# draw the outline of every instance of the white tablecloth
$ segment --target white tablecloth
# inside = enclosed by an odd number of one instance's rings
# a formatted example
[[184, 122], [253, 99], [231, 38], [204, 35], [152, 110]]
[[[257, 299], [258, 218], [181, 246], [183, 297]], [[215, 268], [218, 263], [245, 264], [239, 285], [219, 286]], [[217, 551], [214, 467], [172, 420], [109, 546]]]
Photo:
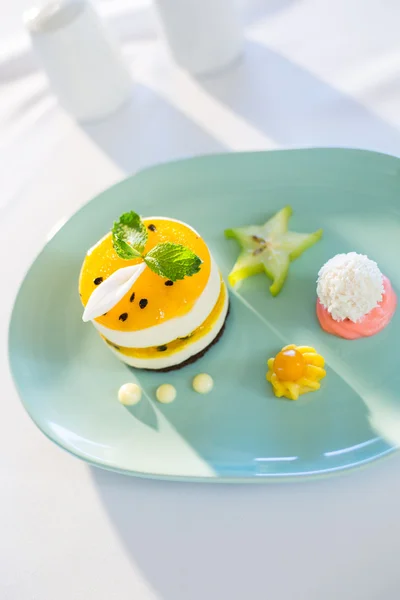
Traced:
[[369, 148], [400, 156], [400, 3], [393, 0], [241, 0], [247, 42], [243, 60], [223, 74], [196, 81], [174, 67], [160, 39], [151, 6], [140, 0], [106, 0], [99, 8], [118, 36], [136, 84], [131, 104], [101, 123], [79, 128], [57, 105], [30, 51], [20, 25], [20, 12], [28, 3], [22, 0], [0, 0], [0, 254], [2, 258], [1, 335], [2, 414], [0, 422], [0, 599], [5, 600], [223, 600], [266, 600], [397, 600], [400, 596], [400, 575], [397, 552], [400, 548], [400, 455], [396, 454], [363, 470], [309, 483], [256, 486], [227, 486], [166, 483], [129, 478], [91, 468], [57, 449], [35, 428], [21, 406], [9, 375], [6, 343], [9, 315], [19, 282], [50, 230], [102, 189], [146, 165], [185, 156], [218, 151], [330, 145]]

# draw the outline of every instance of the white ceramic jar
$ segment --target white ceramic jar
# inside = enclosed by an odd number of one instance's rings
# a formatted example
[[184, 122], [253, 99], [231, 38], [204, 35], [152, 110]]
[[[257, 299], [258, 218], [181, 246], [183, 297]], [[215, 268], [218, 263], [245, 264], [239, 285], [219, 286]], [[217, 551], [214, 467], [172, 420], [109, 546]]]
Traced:
[[243, 43], [242, 29], [238, 17], [234, 0], [155, 0], [163, 29], [172, 54], [176, 62], [183, 68], [193, 74], [198, 75], [207, 74], [218, 71], [236, 59], [241, 54]]
[[88, 121], [100, 119], [115, 111], [131, 96], [132, 80], [123, 62], [116, 44], [111, 38], [91, 5], [84, 0], [56, 0], [27, 11], [24, 16], [25, 25], [30, 35], [32, 44], [40, 59], [53, 89], [62, 105], [79, 121]]

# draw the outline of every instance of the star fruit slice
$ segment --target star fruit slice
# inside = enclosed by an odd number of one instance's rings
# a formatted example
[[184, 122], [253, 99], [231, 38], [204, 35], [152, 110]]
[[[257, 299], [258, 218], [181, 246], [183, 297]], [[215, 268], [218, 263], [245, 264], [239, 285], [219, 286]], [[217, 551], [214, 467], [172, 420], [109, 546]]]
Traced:
[[253, 275], [264, 271], [271, 281], [270, 291], [274, 297], [280, 292], [288, 274], [290, 262], [295, 260], [308, 248], [314, 245], [322, 237], [322, 229], [310, 234], [297, 233], [288, 230], [288, 223], [293, 210], [288, 206], [278, 212], [262, 226], [251, 225], [246, 227], [225, 230], [225, 237], [237, 240], [242, 250], [235, 264], [228, 277], [229, 283], [234, 287], [241, 281]]

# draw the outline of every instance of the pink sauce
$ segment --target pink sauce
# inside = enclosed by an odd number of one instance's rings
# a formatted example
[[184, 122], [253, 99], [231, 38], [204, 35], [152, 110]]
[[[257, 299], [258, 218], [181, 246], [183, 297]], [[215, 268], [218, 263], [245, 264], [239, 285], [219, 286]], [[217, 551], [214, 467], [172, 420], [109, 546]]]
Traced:
[[352, 340], [362, 337], [368, 337], [376, 334], [385, 328], [389, 323], [395, 311], [397, 303], [396, 295], [388, 278], [383, 276], [384, 291], [383, 298], [379, 305], [362, 318], [361, 320], [355, 323], [348, 319], [341, 321], [335, 321], [330, 314], [317, 299], [316, 311], [318, 319], [323, 330], [333, 335]]

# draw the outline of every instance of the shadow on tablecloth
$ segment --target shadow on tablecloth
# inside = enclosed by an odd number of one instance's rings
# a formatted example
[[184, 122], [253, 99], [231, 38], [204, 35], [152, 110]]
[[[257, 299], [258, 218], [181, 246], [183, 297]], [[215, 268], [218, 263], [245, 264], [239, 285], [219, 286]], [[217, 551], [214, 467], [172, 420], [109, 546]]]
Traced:
[[[244, 55], [241, 61], [215, 76], [193, 79], [191, 83], [218, 104], [218, 110], [226, 106], [228, 121], [233, 128], [231, 139], [235, 136], [235, 118], [239, 121], [238, 137], [247, 123], [253, 132], [257, 130], [278, 147], [302, 147], [325, 146], [354, 147], [400, 154], [400, 132], [355, 99], [348, 96], [266, 46], [252, 41], [247, 41]], [[128, 174], [146, 166], [179, 158], [230, 150], [224, 144], [201, 126], [206, 117], [204, 105], [197, 108], [196, 103], [190, 105], [190, 117], [161, 96], [145, 86], [136, 83], [131, 103], [104, 121], [82, 127], [88, 136]], [[185, 94], [185, 86], [176, 94]]]
[[265, 134], [281, 147], [341, 146], [390, 152], [395, 155], [400, 155], [400, 132], [394, 127], [375, 114], [360, 102], [333, 87], [302, 67], [292, 62], [267, 46], [258, 42], [247, 40], [243, 59], [234, 68], [212, 77], [198, 78], [197, 82], [209, 95]]
[[[139, 569], [159, 600], [241, 600], [292, 599], [296, 589], [296, 600], [336, 600], [340, 598], [357, 598], [394, 598], [378, 588], [382, 583], [375, 575], [381, 568], [396, 575], [396, 558], [374, 544], [381, 528], [375, 496], [367, 493], [373, 477], [377, 490], [390, 480], [389, 473], [393, 466], [390, 459], [369, 466], [368, 470], [354, 472], [330, 479], [320, 479], [312, 483], [248, 485], [189, 484], [136, 479], [90, 467], [93, 482], [106, 513], [122, 542], [135, 570]], [[392, 490], [388, 488], [385, 502], [397, 503], [394, 481]], [[398, 588], [395, 580], [387, 582], [387, 592]], [[374, 518], [366, 521], [367, 514], [374, 514]], [[351, 521], [351, 530], [345, 527]]]
[[154, 164], [202, 154], [215, 153], [227, 151], [226, 147], [155, 92], [143, 85], [135, 83], [131, 101], [109, 117], [98, 122], [81, 126], [83, 130], [127, 175]]

